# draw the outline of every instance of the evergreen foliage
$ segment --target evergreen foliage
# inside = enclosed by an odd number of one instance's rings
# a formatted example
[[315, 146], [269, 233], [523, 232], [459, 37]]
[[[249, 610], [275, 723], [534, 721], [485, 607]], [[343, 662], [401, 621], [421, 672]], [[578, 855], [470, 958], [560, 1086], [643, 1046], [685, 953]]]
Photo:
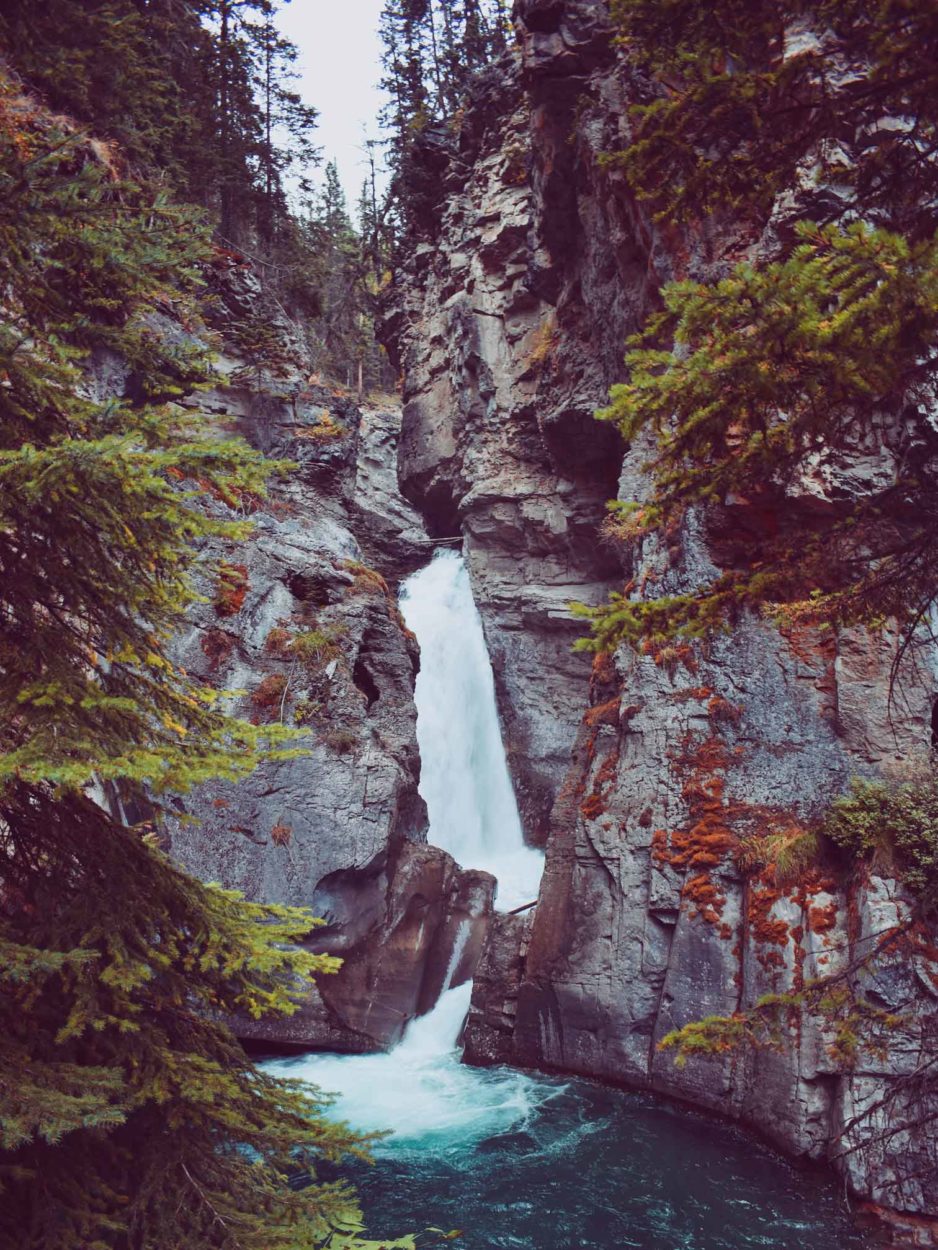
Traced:
[[[690, 219], [728, 208], [762, 222], [776, 194], [795, 185], [798, 168], [809, 153], [813, 183], [834, 189], [828, 201], [832, 218], [858, 204], [864, 214], [880, 214], [895, 226], [899, 201], [902, 227], [934, 231], [936, 115], [938, 8], [929, 0], [736, 0], [613, 0], [612, 13], [631, 60], [652, 77], [647, 100], [633, 109], [634, 136], [629, 148], [606, 159], [620, 166], [640, 195], [651, 200], [660, 217]], [[860, 152], [846, 155], [843, 144], [857, 141]]]
[[917, 774], [897, 782], [858, 780], [854, 782], [850, 793], [837, 799], [826, 814], [822, 830], [832, 841], [856, 858], [871, 861], [879, 870], [893, 873], [900, 877], [914, 894], [923, 913], [933, 912], [938, 904], [938, 779], [931, 768], [924, 767]]
[[324, 1100], [305, 1086], [271, 1079], [249, 1062], [218, 1014], [290, 1013], [295, 992], [312, 974], [332, 971], [339, 961], [308, 955], [298, 944], [314, 922], [296, 909], [251, 904], [229, 891], [203, 885], [177, 871], [140, 832], [119, 825], [81, 795], [14, 783], [0, 794], [0, 842], [4, 854], [2, 948], [3, 1016], [0, 1050], [2, 1079], [0, 1245], [21, 1250], [222, 1247], [290, 1248], [322, 1244], [357, 1215], [352, 1193], [341, 1182], [318, 1182], [294, 1194], [286, 1184], [287, 1174], [362, 1147], [355, 1135], [323, 1118]]
[[[200, 420], [172, 402], [209, 375], [204, 353], [182, 332], [172, 336], [159, 318], [195, 316], [196, 263], [207, 255], [208, 239], [193, 214], [117, 174], [78, 131], [49, 123], [7, 81], [0, 89], [0, 281], [5, 292], [5, 315], [0, 328], [0, 509], [0, 567], [3, 571], [0, 694], [0, 778], [74, 786], [121, 777], [163, 788], [180, 788], [211, 775], [241, 775], [254, 765], [259, 738], [223, 713], [214, 696], [170, 663], [165, 642], [193, 593], [188, 577], [196, 539], [214, 533], [237, 539], [244, 527], [211, 519], [198, 505], [204, 492], [263, 491], [267, 469], [239, 440], [210, 438]], [[94, 366], [124, 370], [124, 398], [97, 398]]]
[[352, 223], [335, 162], [328, 162], [322, 190], [312, 207], [307, 228], [311, 247], [319, 269], [320, 312], [314, 326], [316, 337], [314, 352], [328, 376], [364, 392], [393, 386], [394, 378], [375, 338], [375, 305], [381, 278], [375, 267], [382, 263], [381, 242], [377, 239], [373, 200], [364, 203], [358, 230]]
[[[202, 1246], [292, 1250], [328, 1243], [353, 1244], [360, 1217], [345, 1185], [316, 1177], [317, 1164], [363, 1145], [352, 1133], [325, 1120], [320, 1096], [266, 1076], [249, 1062], [222, 1021], [235, 1014], [290, 1013], [312, 974], [333, 971], [337, 961], [302, 949], [314, 919], [302, 910], [255, 904], [187, 877], [168, 863], [145, 828], [127, 828], [86, 796], [92, 781], [130, 811], [145, 789], [153, 801], [212, 776], [238, 777], [287, 736], [280, 727], [260, 730], [227, 715], [214, 694], [172, 663], [166, 645], [194, 594], [190, 579], [199, 539], [220, 534], [237, 543], [244, 527], [211, 520], [199, 506], [207, 492], [261, 491], [269, 469], [240, 441], [224, 438], [175, 402], [210, 375], [196, 336], [201, 263], [211, 250], [208, 232], [197, 216], [123, 170], [119, 154], [44, 111], [5, 76], [0, 84], [0, 281], [5, 296], [0, 342], [0, 1034], [0, 1245], [21, 1250], [178, 1250]], [[293, 1193], [286, 1174], [305, 1164], [313, 1183]]]
[[[658, 443], [652, 460], [655, 494], [647, 504], [618, 503], [618, 532], [633, 542], [677, 522], [686, 506], [745, 501], [771, 512], [777, 521], [700, 591], [645, 601], [629, 593], [592, 612], [594, 647], [711, 631], [745, 605], [827, 625], [898, 618], [906, 643], [936, 602], [938, 572], [930, 539], [938, 509], [934, 438], [929, 421], [935, 390], [938, 97], [933, 90], [938, 13], [934, 4], [797, 1], [778, 6], [722, 0], [702, 7], [682, 0], [619, 0], [613, 9], [630, 55], [655, 78], [647, 101], [634, 108], [632, 144], [610, 157], [662, 217], [692, 222], [725, 208], [761, 226], [780, 190], [805, 198], [824, 215], [782, 233], [773, 256], [734, 267], [721, 281], [671, 283], [662, 293], [664, 308], [631, 343], [627, 377], [600, 415], [631, 439], [649, 429]], [[893, 481], [866, 492], [842, 491], [833, 508], [808, 524], [788, 503], [807, 469], [824, 475], [842, 446], [884, 446], [896, 463]]]
[[417, 227], [432, 232], [440, 194], [441, 150], [445, 153], [450, 129], [455, 123], [474, 76], [507, 46], [509, 7], [505, 0], [385, 0], [379, 29], [383, 47], [381, 85], [391, 98], [382, 120], [390, 132], [389, 148], [392, 173], [391, 199], [401, 231]]
[[[887, 1053], [896, 1034], [903, 1024], [902, 1016], [880, 1007], [855, 993], [847, 978], [858, 970], [852, 966], [848, 973], [807, 983], [803, 989], [786, 993], [772, 993], [762, 996], [751, 1009], [726, 1016], [709, 1016], [671, 1031], [658, 1042], [658, 1050], [674, 1052], [675, 1067], [683, 1068], [689, 1060], [721, 1058], [747, 1045], [780, 1049], [784, 1047], [793, 1022], [803, 1013], [822, 1023], [829, 1038], [827, 1053], [843, 1070], [853, 1068], [863, 1051], [881, 1057]], [[863, 962], [869, 964], [892, 944], [892, 938], [881, 941]], [[934, 1066], [931, 1057], [927, 1066]]]
[[93, 0], [46, 0], [40, 6], [27, 0], [10, 0], [0, 17], [0, 45], [30, 85], [41, 90], [53, 106], [88, 124], [95, 134], [117, 141], [132, 166], [162, 175], [183, 198], [217, 211], [222, 236], [240, 245], [256, 230], [268, 244], [287, 211], [281, 178], [288, 168], [313, 163], [319, 156], [309, 141], [317, 116], [289, 87], [297, 50], [277, 33], [272, 19], [280, 6], [272, 0]]
[[[915, 636], [930, 634], [938, 587], [934, 535], [938, 514], [938, 452], [934, 429], [938, 326], [938, 6], [931, 0], [709, 0], [613, 0], [612, 14], [640, 96], [627, 121], [628, 147], [607, 157], [665, 230], [681, 235], [720, 276], [665, 285], [659, 310], [630, 342], [625, 379], [598, 416], [650, 447], [651, 498], [615, 501], [609, 530], [630, 548], [651, 540], [671, 549], [689, 508], [710, 530], [721, 571], [700, 587], [655, 597], [633, 583], [599, 609], [580, 608], [593, 630], [581, 645], [606, 651], [623, 642], [652, 649], [674, 637], [703, 638], [748, 608], [784, 624], [900, 626], [899, 661]], [[841, 1130], [840, 1153], [847, 1156], [865, 1139], [907, 1141], [933, 1119], [936, 1042], [933, 1018], [912, 999], [907, 1019], [885, 1009], [870, 987], [878, 971], [932, 949], [927, 928], [935, 903], [935, 786], [932, 760], [924, 776], [904, 782], [858, 782], [818, 826], [747, 838], [737, 847], [737, 868], [772, 875], [777, 889], [810, 880], [818, 856], [834, 842], [861, 862], [899, 873], [915, 903], [911, 917], [885, 932], [857, 937], [835, 973], [802, 983], [797, 961], [789, 992], [768, 995], [730, 1015], [689, 1022], [658, 1043], [682, 1065], [691, 1059], [721, 1058], [747, 1045], [791, 1048], [802, 1016], [820, 1024], [829, 1059], [848, 1072], [863, 1053], [894, 1057], [894, 1079]], [[751, 260], [715, 262], [707, 243], [731, 222], [735, 245], [748, 238]], [[863, 455], [876, 459], [877, 473], [850, 475]], [[823, 506], [804, 506], [814, 486]], [[911, 1049], [916, 1055], [913, 1072], [902, 1066]]]

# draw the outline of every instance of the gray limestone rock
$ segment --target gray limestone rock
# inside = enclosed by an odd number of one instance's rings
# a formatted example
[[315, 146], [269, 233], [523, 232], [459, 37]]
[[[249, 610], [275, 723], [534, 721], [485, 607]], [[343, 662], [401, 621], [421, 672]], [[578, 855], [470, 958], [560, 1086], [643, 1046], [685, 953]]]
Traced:
[[[938, 1166], [929, 1066], [936, 1049], [935, 942], [923, 929], [900, 950], [879, 952], [870, 974], [859, 969], [874, 934], [909, 922], [910, 905], [894, 882], [848, 878], [843, 865], [823, 864], [796, 887], [739, 867], [734, 848], [752, 834], [803, 828], [842, 791], [850, 776], [887, 770], [928, 749], [938, 684], [930, 651], [902, 668], [889, 698], [896, 638], [853, 629], [829, 636], [745, 617], [707, 649], [679, 645], [599, 657], [594, 667], [569, 649], [578, 632], [568, 601], [597, 602], [626, 581], [633, 595], [681, 592], [699, 584], [758, 532], [759, 518], [741, 499], [687, 518], [679, 534], [629, 552], [608, 545], [600, 528], [606, 498], [641, 499], [648, 495], [647, 447], [625, 448], [591, 415], [622, 375], [625, 339], [642, 324], [663, 282], [677, 276], [707, 278], [744, 253], [770, 255], [787, 223], [806, 212], [811, 180], [778, 207], [762, 240], [726, 217], [687, 231], [651, 220], [617, 171], [597, 158], [627, 141], [627, 106], [641, 85], [607, 38], [608, 6], [596, 0], [516, 0], [517, 48], [462, 120], [466, 166], [444, 199], [434, 239], [398, 276], [389, 327], [405, 374], [400, 483], [436, 535], [462, 535], [494, 667], [500, 715], [527, 836], [548, 846], [544, 881], [534, 917], [498, 917], [490, 924], [466, 1032], [467, 1057], [478, 1063], [517, 1061], [654, 1089], [747, 1121], [793, 1154], [833, 1161], [857, 1195], [899, 1214], [921, 1244], [934, 1244]], [[839, 1051], [835, 1025], [811, 1015], [787, 1022], [777, 1046], [692, 1060], [683, 1070], [658, 1046], [669, 1031], [709, 1014], [726, 1015], [831, 974], [904, 1019], [892, 1044], [849, 1065]], [[824, 514], [893, 474], [895, 433], [887, 422], [868, 446], [843, 446], [809, 463], [785, 502], [793, 520]]]

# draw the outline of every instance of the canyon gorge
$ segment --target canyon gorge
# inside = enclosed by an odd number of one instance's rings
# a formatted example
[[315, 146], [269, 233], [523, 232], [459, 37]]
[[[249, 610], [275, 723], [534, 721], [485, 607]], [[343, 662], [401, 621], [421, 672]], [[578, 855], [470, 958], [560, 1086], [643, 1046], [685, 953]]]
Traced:
[[[709, 642], [586, 654], [572, 649], [584, 630], [569, 603], [598, 604], [624, 584], [673, 594], [701, 584], [765, 521], [743, 498], [686, 519], [628, 556], [604, 522], [607, 499], [648, 499], [647, 447], [593, 420], [621, 373], [625, 339], [640, 327], [669, 279], [711, 276], [730, 260], [767, 253], [814, 191], [779, 197], [766, 230], [754, 236], [728, 212], [701, 231], [657, 223], [601, 154], [622, 146], [628, 104], [643, 88], [609, 35], [607, 6], [597, 0], [521, 0], [514, 8], [518, 44], [486, 70], [458, 126], [425, 137], [437, 187], [424, 234], [394, 277], [383, 333], [403, 376], [402, 397], [363, 406], [308, 377], [300, 354], [289, 377], [260, 389], [233, 380], [199, 399], [257, 447], [299, 465], [251, 515], [253, 534], [236, 550], [222, 546], [229, 594], [210, 584], [176, 652], [186, 668], [239, 695], [244, 715], [309, 726], [302, 757], [268, 762], [244, 782], [211, 784], [182, 799], [167, 836], [172, 857], [192, 872], [266, 901], [309, 905], [325, 922], [310, 944], [345, 961], [287, 1021], [238, 1022], [239, 1035], [254, 1042], [354, 1053], [385, 1051], [436, 1004], [442, 990], [475, 979], [464, 1037], [466, 1062], [573, 1074], [667, 1096], [742, 1122], [795, 1158], [832, 1163], [855, 1198], [891, 1220], [897, 1243], [933, 1246], [938, 1238], [938, 1094], [921, 1076], [938, 1028], [938, 949], [920, 925], [864, 965], [864, 956], [912, 913], [904, 888], [889, 875], [816, 872], [790, 885], [739, 867], [732, 848], [759, 827], [790, 828], [813, 819], [854, 777], [893, 772], [931, 748], [938, 678], [935, 652], [920, 649], [893, 673], [898, 641], [889, 630], [784, 628], [750, 614]], [[413, 692], [421, 655], [398, 602], [399, 589], [439, 548], [462, 550], [491, 660], [504, 746], [526, 841], [547, 857], [536, 906], [515, 914], [498, 910], [494, 876], [427, 842]], [[901, 1021], [888, 1047], [839, 1061], [828, 1022], [797, 1011], [779, 1044], [693, 1058], [682, 1068], [659, 1044], [668, 1033], [702, 1017], [731, 1015], [831, 974]], [[889, 471], [889, 446], [844, 447], [832, 474], [806, 473], [789, 507], [806, 516]], [[297, 630], [312, 640], [304, 657], [284, 645]]]

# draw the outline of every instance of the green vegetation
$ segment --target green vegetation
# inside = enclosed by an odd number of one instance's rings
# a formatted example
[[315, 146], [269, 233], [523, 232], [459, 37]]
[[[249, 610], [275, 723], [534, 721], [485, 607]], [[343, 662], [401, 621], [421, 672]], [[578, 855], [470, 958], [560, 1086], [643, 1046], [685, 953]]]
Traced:
[[362, 1147], [352, 1133], [323, 1119], [324, 1101], [304, 1088], [267, 1077], [249, 1062], [218, 1014], [290, 1013], [295, 992], [312, 974], [332, 971], [339, 961], [308, 954], [295, 944], [315, 923], [299, 910], [249, 904], [232, 892], [202, 885], [175, 869], [141, 831], [121, 826], [81, 795], [56, 793], [48, 787], [14, 784], [0, 794], [5, 908], [1, 932], [3, 994], [0, 1070], [2, 1076], [0, 1245], [65, 1250], [193, 1246], [284, 1248], [318, 1245], [356, 1213], [353, 1197], [343, 1184], [324, 1181], [294, 1195], [285, 1184], [285, 1173]]
[[[373, 239], [376, 202], [358, 232], [352, 227], [333, 165], [320, 194], [309, 181], [321, 155], [313, 140], [317, 115], [292, 89], [297, 51], [276, 29], [277, 0], [77, 0], [9, 0], [0, 14], [0, 49], [23, 80], [53, 108], [90, 127], [100, 154], [124, 170], [151, 175], [180, 199], [206, 210], [216, 230], [215, 261], [237, 267], [255, 263], [263, 280], [263, 308], [237, 316], [204, 300], [204, 310], [246, 362], [240, 378], [257, 386], [265, 376], [280, 377], [292, 361], [274, 321], [286, 311], [309, 326], [309, 346], [320, 372], [330, 379], [366, 390], [393, 386], [393, 375], [374, 335], [374, 305], [378, 283]], [[291, 204], [287, 182], [296, 189]]]
[[380, 21], [384, 74], [381, 84], [391, 100], [382, 119], [391, 136], [389, 150], [392, 178], [391, 192], [379, 223], [388, 246], [412, 230], [431, 237], [436, 233], [448, 150], [459, 124], [460, 111], [473, 78], [507, 47], [510, 28], [507, 0], [430, 0], [417, 4], [404, 0], [386, 0]]
[[[7, 82], [0, 85], [0, 172], [6, 189], [0, 204], [0, 281], [5, 292], [5, 318], [0, 328], [0, 507], [0, 562], [4, 570], [0, 715], [4, 726], [0, 779], [81, 787], [94, 776], [178, 789], [211, 775], [241, 775], [253, 765], [261, 739], [221, 710], [214, 693], [199, 686], [167, 659], [165, 643], [193, 594], [189, 581], [194, 541], [207, 536], [242, 538], [244, 525], [211, 519], [199, 506], [203, 491], [260, 493], [268, 470], [241, 441], [210, 439], [201, 420], [170, 402], [207, 376], [207, 362], [190, 346], [177, 347], [153, 330], [154, 309], [169, 306], [180, 319], [195, 315], [196, 264], [206, 253], [208, 241], [191, 214], [137, 183], [117, 178], [82, 134], [49, 120]], [[110, 354], [124, 362], [127, 396], [96, 400], [85, 380], [87, 363]]]
[[[774, 254], [736, 266], [715, 282], [674, 281], [662, 291], [663, 308], [631, 342], [627, 376], [599, 417], [616, 423], [628, 440], [649, 431], [657, 444], [649, 463], [656, 489], [650, 502], [620, 505], [618, 535], [633, 543], [679, 524], [685, 508], [744, 501], [772, 514], [777, 523], [729, 552], [723, 572], [697, 591], [643, 601], [629, 592], [582, 614], [592, 620], [592, 647], [708, 634], [746, 606], [792, 620], [831, 625], [899, 619], [906, 640], [926, 617], [938, 591], [938, 568], [932, 538], [938, 507], [927, 420], [936, 375], [934, 345], [938, 322], [934, 144], [938, 136], [935, 76], [938, 24], [933, 5], [821, 0], [749, 5], [727, 0], [701, 7], [688, 0], [619, 0], [614, 9], [625, 46], [638, 63], [665, 83], [633, 110], [634, 138], [627, 150], [609, 156], [661, 217], [695, 223], [725, 210], [761, 229], [776, 194], [784, 188], [824, 218], [782, 228]], [[894, 478], [859, 492], [842, 491], [829, 512], [800, 517], [791, 502], [807, 469], [822, 477], [840, 447], [879, 447], [886, 441], [895, 463]], [[848, 58], [856, 71], [844, 85], [837, 76]], [[799, 162], [811, 170], [797, 191]]]
[[[744, 840], [737, 849], [736, 860], [741, 870], [754, 875], [769, 872], [776, 888], [803, 885], [824, 861], [832, 862], [832, 844], [864, 873], [871, 871], [899, 878], [915, 902], [912, 919], [876, 935], [858, 952], [852, 964], [842, 964], [835, 973], [805, 983], [787, 993], [762, 995], [751, 1008], [726, 1016], [710, 1016], [670, 1032], [659, 1043], [660, 1050], [673, 1050], [678, 1068], [693, 1058], [714, 1058], [745, 1045], [783, 1047], [793, 1022], [806, 1013], [825, 1024], [829, 1056], [844, 1068], [851, 1068], [863, 1052], [886, 1055], [892, 1037], [907, 1021], [867, 1000], [861, 990], [865, 974], [881, 958], [901, 949], [907, 953], [931, 949], [919, 926], [922, 920], [933, 920], [938, 902], [938, 780], [929, 761], [914, 768], [903, 778], [886, 781], [854, 780], [849, 793], [837, 799], [814, 829], [797, 828]], [[824, 933], [834, 922], [836, 903], [830, 909], [806, 907], [805, 924], [815, 932]]]
[[797, 824], [780, 830], [774, 831], [741, 840], [735, 851], [735, 859], [738, 866], [745, 873], [770, 869], [774, 885], [781, 887], [794, 885], [819, 859], [823, 849], [821, 837], [816, 830], [802, 828]]
[[[201, 327], [202, 266], [215, 253], [202, 218], [129, 169], [122, 154], [41, 107], [6, 75], [0, 81], [0, 432], [0, 1104], [0, 1246], [66, 1250], [197, 1247], [285, 1250], [328, 1244], [337, 1228], [345, 1245], [361, 1223], [353, 1197], [342, 1182], [317, 1178], [318, 1166], [366, 1144], [325, 1117], [322, 1097], [264, 1075], [248, 1060], [223, 1021], [234, 1015], [290, 1014], [312, 975], [333, 972], [338, 962], [298, 946], [316, 922], [305, 910], [255, 904], [181, 874], [159, 850], [160, 802], [208, 778], [241, 778], [260, 758], [288, 751], [289, 730], [257, 727], [231, 717], [214, 691], [175, 665], [166, 648], [195, 595], [192, 581], [197, 545], [210, 537], [240, 542], [247, 528], [208, 516], [203, 499], [261, 495], [272, 465], [175, 402], [210, 377], [208, 361], [188, 331]], [[242, 565], [222, 568], [216, 605], [222, 617], [237, 612], [246, 587]], [[56, 14], [76, 20], [78, 9], [122, 38], [119, 5], [58, 6]], [[63, 60], [62, 78], [108, 72], [95, 56], [71, 64], [85, 45], [80, 37]], [[297, 1166], [311, 1170], [312, 1185], [294, 1194], [285, 1178]], [[92, 784], [114, 812], [134, 813], [130, 826], [87, 797]], [[207, 653], [217, 661], [227, 653], [218, 629]], [[5, 6], [5, 35], [22, 11]], [[135, 86], [115, 71], [114, 90]], [[32, 6], [40, 34], [44, 6]]]
[[[658, 1044], [658, 1050], [674, 1052], [675, 1067], [682, 1068], [693, 1058], [715, 1059], [748, 1045], [783, 1048], [794, 1023], [803, 1012], [821, 1021], [828, 1036], [827, 1053], [843, 1069], [850, 1069], [863, 1051], [881, 1056], [887, 1052], [892, 1038], [904, 1022], [901, 1016], [883, 1009], [857, 995], [847, 984], [829, 978], [809, 983], [802, 990], [762, 996], [750, 1010], [723, 1017], [713, 1016], [692, 1022], [665, 1035]], [[887, 940], [877, 947], [877, 955], [889, 944]]]
[[877, 870], [897, 875], [916, 897], [922, 912], [933, 912], [938, 904], [938, 779], [931, 768], [923, 767], [916, 775], [900, 781], [854, 781], [850, 793], [837, 799], [830, 808], [823, 823], [823, 832], [836, 844], [858, 859], [868, 860]]
[[294, 636], [290, 650], [310, 671], [314, 672], [341, 656], [341, 640], [345, 633], [345, 628], [340, 623], [318, 629], [306, 631]]
[[[139, 169], [156, 170], [180, 196], [216, 212], [224, 241], [237, 246], [257, 233], [270, 244], [287, 217], [282, 175], [302, 157], [308, 167], [319, 157], [310, 140], [317, 116], [289, 87], [296, 50], [278, 35], [272, 20], [279, 5], [271, 0], [201, 0], [139, 4], [131, 0], [48, 0], [39, 6], [26, 0], [8, 0], [0, 17], [0, 45], [8, 51], [13, 66], [55, 108], [88, 125], [98, 138], [116, 141], [122, 157]], [[278, 130], [294, 140], [288, 150], [275, 142]]]

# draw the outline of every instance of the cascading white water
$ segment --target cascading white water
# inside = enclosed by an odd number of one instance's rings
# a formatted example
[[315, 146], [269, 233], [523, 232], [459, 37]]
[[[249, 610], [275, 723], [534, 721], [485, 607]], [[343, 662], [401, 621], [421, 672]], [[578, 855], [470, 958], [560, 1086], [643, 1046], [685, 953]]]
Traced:
[[[536, 899], [544, 854], [525, 845], [501, 740], [491, 668], [463, 557], [446, 550], [406, 582], [400, 598], [404, 617], [420, 643], [421, 666], [416, 685], [417, 735], [421, 753], [421, 793], [429, 807], [429, 842], [448, 851], [462, 867], [485, 869], [498, 878], [498, 906], [505, 911]], [[457, 936], [440, 1000], [428, 1014], [411, 1022], [400, 1044], [388, 1054], [352, 1056], [314, 1054], [266, 1063], [268, 1070], [307, 1080], [337, 1095], [333, 1114], [363, 1131], [393, 1128], [389, 1148], [398, 1151], [428, 1140], [466, 1144], [505, 1131], [556, 1090], [516, 1070], [467, 1068], [459, 1062], [458, 1038], [469, 1006], [471, 982], [449, 989], [468, 931], [468, 925]]]
[[386, 1145], [378, 1145], [377, 1154], [421, 1149], [430, 1144], [459, 1143], [462, 1147], [507, 1130], [525, 1118], [543, 1098], [538, 1082], [522, 1073], [508, 1069], [477, 1069], [460, 1064], [457, 1039], [470, 1004], [471, 982], [444, 992], [431, 1012], [411, 1023], [402, 1041], [391, 1052], [373, 1055], [318, 1055], [268, 1062], [264, 1068], [281, 1075], [307, 1080], [336, 1095], [331, 1114], [361, 1131], [394, 1130]]
[[[805, 1193], [807, 1179], [737, 1133], [594, 1083], [461, 1064], [457, 1042], [470, 1000], [471, 983], [449, 988], [471, 928], [467, 922], [456, 932], [440, 998], [432, 1011], [411, 1023], [401, 1043], [388, 1054], [346, 1056], [314, 1054], [264, 1064], [269, 1071], [309, 1081], [337, 1095], [331, 1114], [361, 1131], [392, 1130], [374, 1149], [376, 1166], [353, 1175], [373, 1227], [369, 1236], [393, 1235], [425, 1223], [465, 1228], [465, 1250], [496, 1246], [528, 1250], [697, 1247], [701, 1250], [787, 1250], [813, 1243], [837, 1250], [862, 1250], [866, 1243], [846, 1229], [836, 1194]], [[432, 842], [449, 850], [461, 864], [509, 874], [499, 897], [502, 905], [535, 897], [540, 856], [524, 848], [498, 732], [491, 673], [462, 560], [447, 553], [409, 581], [402, 607], [421, 644], [422, 668], [417, 689], [418, 727]]]
[[421, 757], [420, 792], [428, 806], [430, 828], [429, 841], [450, 853], [462, 867], [485, 869], [498, 878], [497, 907], [506, 911], [536, 899], [543, 866], [543, 854], [525, 845], [500, 733], [491, 666], [465, 563], [457, 552], [442, 551], [402, 587], [401, 606], [406, 623], [418, 638], [422, 658], [416, 682], [417, 734]]

